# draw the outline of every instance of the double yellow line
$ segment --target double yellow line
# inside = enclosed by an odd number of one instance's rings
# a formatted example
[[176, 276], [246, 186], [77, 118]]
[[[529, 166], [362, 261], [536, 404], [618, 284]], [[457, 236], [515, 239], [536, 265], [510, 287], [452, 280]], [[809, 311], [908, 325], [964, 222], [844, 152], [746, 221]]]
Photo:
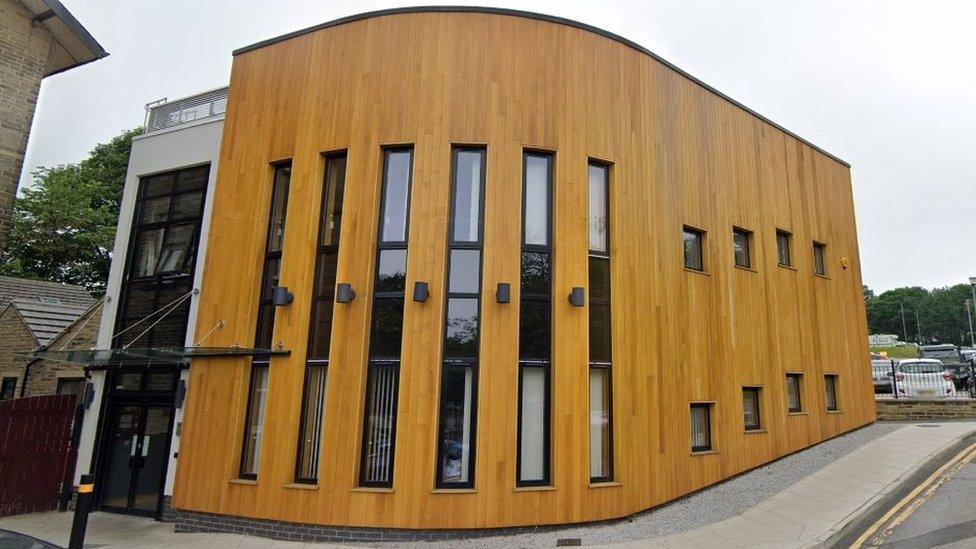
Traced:
[[[883, 527], [878, 537], [878, 541], [883, 541], [891, 532], [905, 521], [933, 495], [937, 492], [940, 487], [951, 478], [954, 473], [976, 458], [976, 442], [960, 452], [937, 470], [874, 523], [851, 545], [851, 549], [859, 549]], [[874, 547], [878, 545], [871, 544], [867, 547]]]

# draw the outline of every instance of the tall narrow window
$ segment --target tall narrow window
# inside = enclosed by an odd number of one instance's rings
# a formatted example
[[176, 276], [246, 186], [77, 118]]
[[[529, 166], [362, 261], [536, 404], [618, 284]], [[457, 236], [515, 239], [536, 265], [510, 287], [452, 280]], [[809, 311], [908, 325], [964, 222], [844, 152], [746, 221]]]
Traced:
[[793, 413], [798, 413], [802, 411], [802, 399], [801, 394], [802, 374], [792, 373], [787, 375], [787, 386], [788, 408], [788, 412]]
[[835, 374], [828, 374], [824, 376], [825, 386], [825, 395], [826, 409], [829, 411], [838, 411], [838, 405], [836, 381], [838, 376]]
[[760, 411], [760, 395], [761, 389], [758, 387], [743, 387], [743, 409], [744, 429], [749, 432], [762, 429]]
[[686, 269], [698, 271], [704, 271], [703, 249], [704, 231], [685, 226], [683, 230], [683, 239], [684, 265]]
[[319, 225], [308, 346], [301, 413], [295, 480], [300, 483], [317, 483], [318, 475], [326, 386], [327, 382], [335, 287], [343, 202], [346, 166], [346, 154], [327, 155]]
[[551, 206], [552, 178], [552, 155], [539, 153], [525, 153], [523, 157], [523, 210], [519, 342], [519, 375], [517, 484], [521, 486], [548, 485], [550, 481], [549, 446], [549, 396], [551, 361], [551, 319], [552, 237]]
[[444, 343], [438, 433], [437, 486], [445, 488], [467, 488], [473, 486], [474, 479], [477, 376], [479, 350], [480, 316], [481, 260], [485, 166], [485, 150], [473, 148], [454, 148], [453, 153], [453, 170], [449, 232], [448, 272]]
[[813, 242], [813, 251], [815, 274], [822, 276], [827, 276], [825, 254], [825, 245], [818, 242]]
[[[272, 193], [257, 317], [255, 349], [272, 349], [275, 308], [273, 302], [273, 290], [278, 285], [284, 239], [284, 234], [291, 169], [291, 164], [283, 164], [275, 167]], [[268, 382], [268, 371], [269, 361], [267, 357], [255, 357], [252, 363], [247, 415], [244, 434], [240, 474], [242, 478], [256, 478], [260, 459], [264, 414]]]
[[398, 387], [401, 353], [403, 314], [405, 297], [409, 211], [412, 164], [412, 148], [396, 148], [384, 150], [384, 168], [382, 182], [372, 314], [360, 471], [360, 486], [391, 487], [393, 480]]
[[601, 482], [613, 480], [613, 469], [611, 355], [611, 323], [609, 211], [609, 167], [603, 164], [591, 162], [588, 167], [589, 225], [589, 256], [588, 263], [590, 296], [589, 311], [589, 404], [590, 426], [590, 481]]
[[712, 450], [711, 433], [711, 409], [712, 405], [708, 403], [696, 403], [691, 405], [690, 409], [691, 415], [691, 448], [692, 452], [702, 452]]
[[792, 266], [792, 262], [790, 245], [792, 236], [789, 232], [781, 230], [777, 230], [776, 233], [778, 265], [787, 267]]
[[752, 233], [747, 230], [739, 228], [733, 228], [733, 243], [734, 261], [736, 266], [748, 269], [752, 267], [751, 258], [751, 247]]

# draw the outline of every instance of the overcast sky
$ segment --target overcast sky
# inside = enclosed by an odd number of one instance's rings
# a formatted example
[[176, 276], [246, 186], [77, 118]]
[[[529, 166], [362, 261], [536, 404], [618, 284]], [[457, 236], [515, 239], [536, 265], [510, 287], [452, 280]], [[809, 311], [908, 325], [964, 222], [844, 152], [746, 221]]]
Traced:
[[[734, 98], [851, 163], [864, 282], [878, 291], [909, 284], [933, 287], [959, 283], [976, 274], [976, 33], [976, 1], [839, 0], [824, 1], [740, 0], [639, 0], [635, 1], [525, 0], [516, 2], [483, 0], [472, 4], [508, 7], [562, 16], [600, 27], [639, 43]], [[234, 48], [336, 18], [370, 10], [427, 3], [367, 0], [61, 0], [112, 55], [99, 61], [44, 80], [29, 145], [22, 186], [36, 167], [80, 161], [94, 145], [143, 122], [145, 103], [164, 97], [173, 99], [227, 84]], [[468, 4], [459, 0], [440, 3]]]

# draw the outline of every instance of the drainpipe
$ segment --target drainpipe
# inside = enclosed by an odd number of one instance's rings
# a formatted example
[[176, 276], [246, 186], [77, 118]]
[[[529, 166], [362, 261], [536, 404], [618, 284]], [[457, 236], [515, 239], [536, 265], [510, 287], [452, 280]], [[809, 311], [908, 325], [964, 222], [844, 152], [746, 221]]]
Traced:
[[[26, 363], [24, 373], [24, 377], [23, 382], [20, 389], [20, 398], [23, 398], [25, 395], [27, 385], [31, 366], [42, 359], [38, 358], [34, 358]], [[34, 352], [43, 351], [47, 349], [47, 345], [40, 345], [32, 351]]]

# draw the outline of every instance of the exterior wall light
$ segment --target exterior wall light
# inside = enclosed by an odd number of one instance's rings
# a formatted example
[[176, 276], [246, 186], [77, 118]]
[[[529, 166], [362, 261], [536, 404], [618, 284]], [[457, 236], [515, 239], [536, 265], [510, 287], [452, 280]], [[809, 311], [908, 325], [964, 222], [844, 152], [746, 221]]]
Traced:
[[355, 299], [356, 293], [349, 283], [339, 283], [336, 287], [336, 301], [339, 303], [350, 303]]
[[174, 409], [181, 409], [183, 406], [186, 394], [186, 380], [180, 379], [178, 381], [174, 398]]
[[285, 306], [291, 304], [294, 299], [294, 295], [290, 292], [289, 292], [287, 287], [278, 286], [273, 289], [273, 302], [274, 306]]
[[573, 287], [573, 288], [568, 298], [571, 305], [575, 307], [584, 307], [585, 303], [585, 299], [584, 288], [580, 287]]
[[498, 283], [496, 291], [496, 302], [505, 304], [510, 302], [511, 298], [510, 294], [511, 292], [509, 283]]
[[426, 302], [429, 296], [429, 286], [427, 282], [416, 281], [414, 285], [413, 294], [413, 301], [417, 302], [422, 303]]

